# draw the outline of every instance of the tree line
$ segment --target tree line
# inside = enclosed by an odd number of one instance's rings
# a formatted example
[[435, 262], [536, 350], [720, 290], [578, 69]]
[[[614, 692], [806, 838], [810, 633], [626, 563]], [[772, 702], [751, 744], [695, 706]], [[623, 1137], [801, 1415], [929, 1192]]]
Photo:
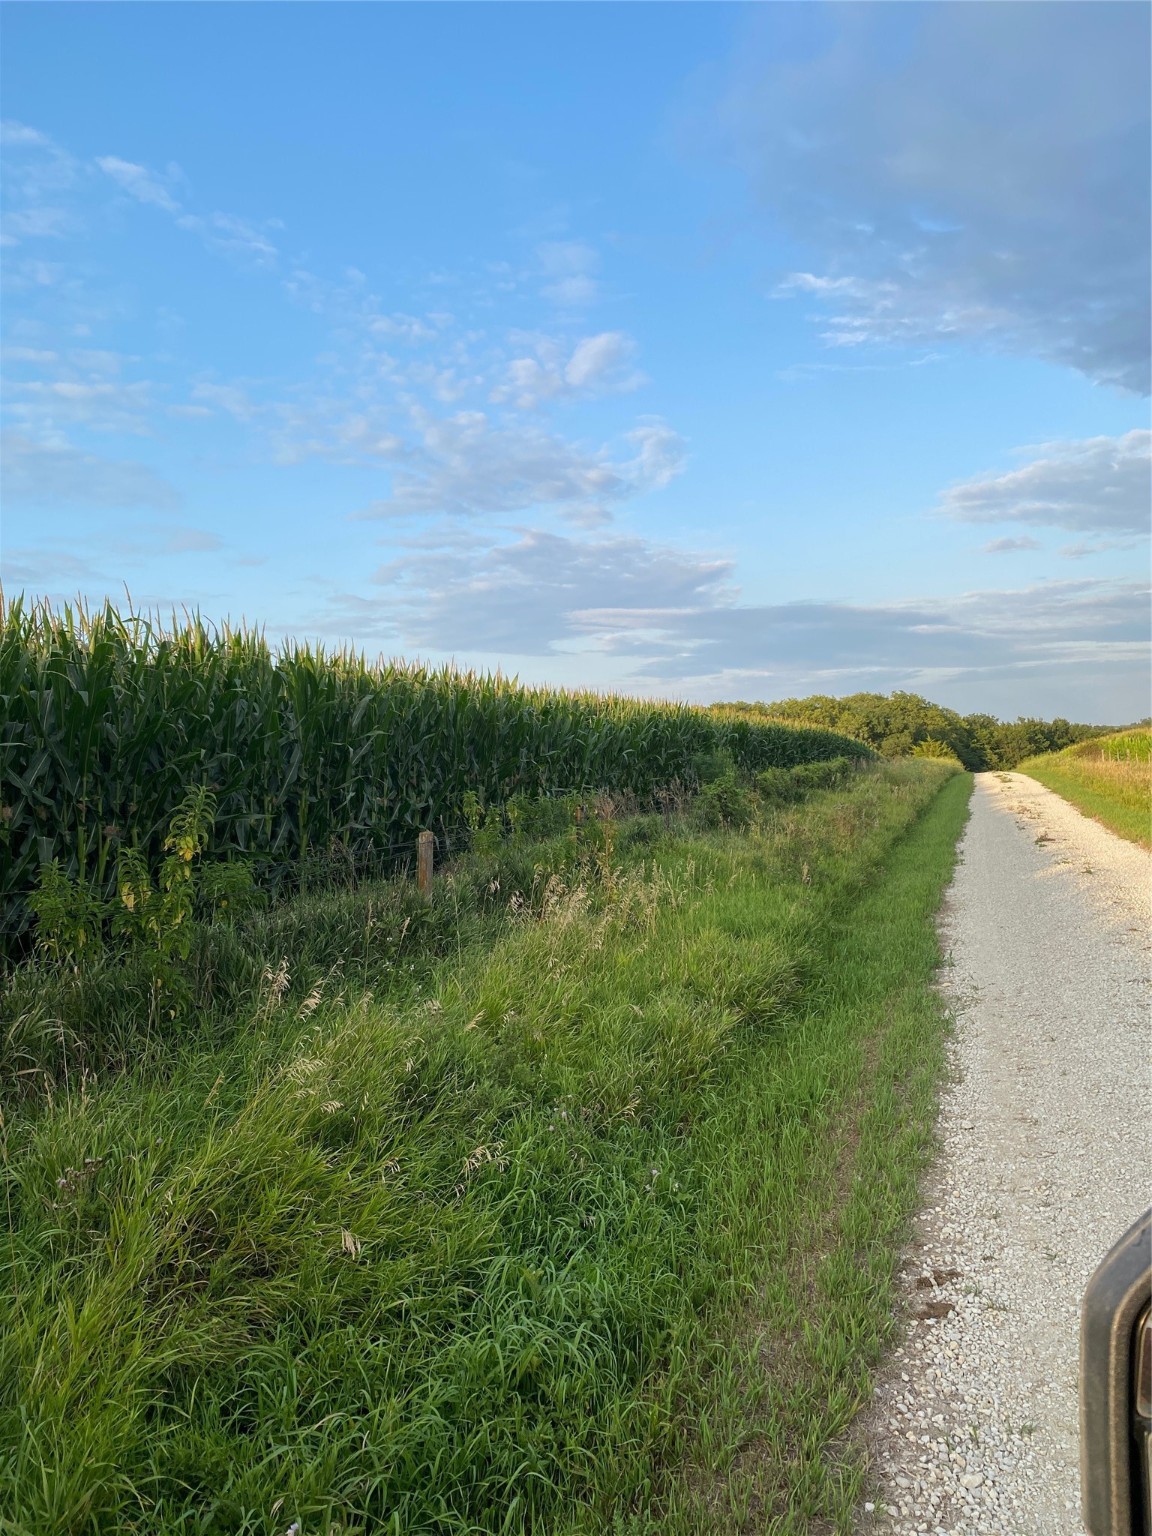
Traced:
[[839, 698], [823, 695], [765, 703], [738, 702], [723, 707], [754, 718], [772, 718], [817, 725], [858, 738], [888, 758], [910, 755], [925, 742], [942, 743], [968, 770], [1012, 769], [1029, 757], [1060, 750], [1081, 741], [1117, 730], [1118, 726], [1075, 723], [1060, 717], [1050, 720], [1026, 717], [1004, 722], [989, 714], [977, 713], [962, 715], [911, 692], [895, 692], [889, 695], [863, 692]]

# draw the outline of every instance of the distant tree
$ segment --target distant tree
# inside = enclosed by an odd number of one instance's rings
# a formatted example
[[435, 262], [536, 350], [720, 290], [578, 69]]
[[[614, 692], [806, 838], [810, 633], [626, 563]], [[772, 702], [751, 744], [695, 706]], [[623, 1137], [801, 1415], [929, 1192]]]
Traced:
[[989, 716], [969, 716], [969, 720], [986, 761], [986, 766], [995, 769], [1011, 769], [1029, 757], [1057, 751], [1075, 743], [1107, 732], [1114, 727], [1076, 724], [1059, 717], [1049, 721], [1022, 716], [1013, 722], [1000, 722]]
[[943, 747], [969, 770], [1013, 768], [1027, 757], [1060, 750], [1072, 743], [1108, 732], [1116, 727], [1075, 724], [1059, 717], [1051, 721], [1022, 717], [1013, 722], [1003, 722], [989, 714], [975, 713], [964, 716], [913, 693], [898, 691], [888, 695], [866, 692], [839, 697], [820, 695], [780, 700], [772, 703], [742, 702], [726, 706], [757, 718], [786, 719], [833, 729], [865, 741], [886, 757], [909, 756], [928, 743]]

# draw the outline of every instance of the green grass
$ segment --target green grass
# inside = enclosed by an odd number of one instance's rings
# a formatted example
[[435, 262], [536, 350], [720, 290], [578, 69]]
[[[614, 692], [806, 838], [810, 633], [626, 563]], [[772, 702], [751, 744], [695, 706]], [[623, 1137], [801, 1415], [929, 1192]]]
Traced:
[[1137, 728], [1076, 745], [1059, 753], [1032, 758], [1020, 764], [1019, 771], [1037, 780], [1119, 835], [1147, 847], [1152, 846], [1152, 735], [1147, 728]]
[[[892, 1267], [929, 1143], [945, 1021], [931, 981], [939, 956], [932, 922], [965, 813], [968, 780], [930, 763], [882, 766], [736, 833], [646, 819], [620, 827], [616, 857], [575, 864], [542, 854], [537, 874], [470, 870], [443, 884], [422, 936], [393, 909], [365, 939], [365, 892], [312, 906], [300, 921], [268, 913], [236, 939], [251, 962], [291, 938], [315, 944], [302, 981], [277, 989], [274, 966], [194, 1028], [131, 1055], [114, 1002], [81, 1067], [36, 1035], [33, 989], [22, 994], [24, 1086], [8, 1081], [2, 1164], [9, 1224], [0, 1346], [0, 1528], [12, 1536], [63, 1532], [332, 1533], [807, 1531], [821, 1518], [844, 1530], [860, 1467], [835, 1445], [861, 1400], [888, 1326]], [[344, 921], [348, 964], [323, 969]]]

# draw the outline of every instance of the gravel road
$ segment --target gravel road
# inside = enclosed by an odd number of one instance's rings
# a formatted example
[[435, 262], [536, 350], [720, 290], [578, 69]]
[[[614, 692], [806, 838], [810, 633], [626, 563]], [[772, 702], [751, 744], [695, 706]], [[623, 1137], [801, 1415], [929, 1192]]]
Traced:
[[872, 1493], [858, 1511], [858, 1533], [995, 1533], [999, 1536], [1080, 1536], [1078, 1458], [1078, 1311], [1085, 1282], [1108, 1247], [1152, 1200], [1152, 1083], [1147, 983], [1152, 856], [1119, 838], [1022, 774], [979, 774], [958, 868], [940, 917], [948, 966], [943, 980], [958, 1021], [952, 1049], [953, 1081], [944, 1094], [939, 1125], [941, 1147], [901, 1270], [905, 1329], [861, 1425], [871, 1460]]

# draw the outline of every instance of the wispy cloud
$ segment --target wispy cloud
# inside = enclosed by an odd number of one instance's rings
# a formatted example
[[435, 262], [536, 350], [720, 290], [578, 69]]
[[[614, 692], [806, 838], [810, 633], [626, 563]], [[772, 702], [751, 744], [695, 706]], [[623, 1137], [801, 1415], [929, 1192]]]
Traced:
[[192, 400], [200, 409], [210, 414], [214, 408], [242, 423], [253, 421], [260, 414], [261, 408], [244, 385], [236, 383], [224, 384], [202, 380], [194, 383], [191, 389]]
[[[114, 156], [105, 156], [96, 158], [96, 165], [128, 195], [140, 202], [173, 213], [180, 213], [182, 206], [164, 180], [143, 166]], [[170, 167], [167, 182], [180, 180], [177, 168]]]
[[202, 214], [187, 210], [186, 201], [176, 195], [177, 188], [183, 191], [186, 178], [178, 165], [171, 163], [162, 175], [143, 165], [113, 156], [101, 156], [94, 162], [122, 191], [140, 203], [157, 208], [173, 216], [178, 227], [199, 236], [208, 249], [261, 266], [273, 267], [280, 255], [269, 231], [282, 227], [279, 220], [254, 221], [219, 211]]
[[43, 133], [29, 126], [14, 120], [7, 119], [0, 122], [0, 146], [5, 148], [26, 147], [46, 148], [51, 146], [51, 140]]
[[546, 654], [577, 641], [587, 645], [588, 635], [581, 616], [591, 606], [605, 602], [630, 607], [687, 605], [718, 601], [731, 576], [731, 562], [661, 547], [637, 538], [577, 540], [534, 529], [520, 529], [510, 541], [493, 544], [482, 535], [440, 530], [430, 539], [414, 541], [408, 553], [378, 569], [371, 580], [388, 593], [383, 600], [364, 599], [356, 609], [362, 622], [369, 622], [375, 605], [382, 633], [402, 635], [407, 642], [445, 652]]
[[[27, 348], [28, 369], [18, 369], [8, 392], [8, 420], [32, 443], [50, 445], [65, 455], [60, 468], [77, 463], [71, 431], [160, 435], [178, 420], [194, 427], [224, 418], [244, 434], [254, 455], [286, 466], [316, 457], [347, 466], [376, 466], [381, 472], [381, 493], [369, 516], [503, 516], [537, 511], [587, 525], [605, 521], [623, 503], [667, 484], [685, 465], [685, 446], [674, 430], [655, 417], [626, 418], [584, 442], [551, 423], [524, 424], [523, 413], [555, 412], [568, 403], [634, 391], [646, 381], [636, 365], [634, 341], [620, 330], [579, 331], [578, 312], [597, 297], [600, 254], [586, 241], [536, 236], [526, 265], [505, 264], [522, 298], [533, 288], [552, 308], [549, 332], [463, 325], [438, 303], [399, 307], [354, 266], [328, 278], [295, 264], [280, 281], [283, 294], [327, 322], [330, 345], [296, 378], [230, 378], [205, 374], [158, 384], [122, 371], [87, 367], [58, 347]], [[249, 266], [278, 269], [277, 222], [197, 209], [187, 177], [173, 161], [161, 168], [135, 157], [105, 153], [83, 167], [88, 188], [111, 187], [117, 197], [160, 215], [213, 250]], [[23, 127], [8, 134], [16, 148], [34, 157], [59, 153], [43, 134]], [[15, 278], [28, 284], [62, 281], [58, 269], [25, 263]]]
[[511, 402], [521, 409], [532, 410], [546, 402], [573, 396], [632, 391], [645, 383], [644, 375], [631, 365], [636, 345], [622, 332], [610, 331], [584, 337], [574, 344], [544, 334], [514, 336], [513, 341], [523, 340], [528, 354], [512, 358], [505, 366], [502, 380], [491, 390], [490, 399], [497, 403]]
[[1022, 689], [1052, 712], [1073, 707], [1080, 718], [1128, 718], [1147, 684], [1147, 583], [1095, 580], [1055, 582], [883, 603], [818, 601], [754, 604], [741, 602], [730, 559], [636, 538], [569, 536], [521, 528], [510, 538], [452, 524], [409, 543], [406, 551], [374, 572], [377, 595], [355, 592], [335, 596], [321, 626], [332, 635], [468, 657], [596, 657], [630, 688], [670, 690], [699, 697], [778, 697], [797, 692], [908, 688], [954, 698], [969, 707], [1015, 708]]
[[124, 378], [124, 372], [140, 359], [108, 348], [61, 348], [5, 347], [4, 416], [30, 436], [44, 442], [63, 442], [67, 429], [81, 426], [98, 433], [124, 433], [137, 436], [149, 434], [156, 401], [156, 385], [152, 380]]
[[57, 380], [9, 381], [6, 386], [5, 415], [42, 438], [51, 438], [70, 426], [82, 425], [94, 431], [147, 435], [150, 431], [154, 385], [149, 381], [127, 382], [100, 380], [55, 379]]
[[401, 439], [385, 454], [402, 460], [394, 473], [392, 493], [361, 514], [366, 517], [443, 514], [471, 516], [516, 514], [532, 509], [553, 511], [587, 526], [607, 520], [614, 505], [668, 484], [684, 467], [685, 447], [678, 435], [660, 421], [648, 421], [625, 433], [618, 451], [585, 448], [535, 425], [494, 423], [484, 412], [465, 411], [443, 419], [417, 410], [418, 439], [409, 446]]
[[118, 531], [94, 530], [92, 536], [80, 541], [46, 537], [40, 543], [4, 549], [2, 576], [11, 587], [21, 586], [42, 595], [71, 598], [77, 595], [99, 597], [116, 590], [129, 571], [135, 572], [175, 556], [215, 555], [225, 547], [222, 540], [212, 531], [193, 527], [131, 526]]
[[783, 291], [812, 297], [824, 310], [824, 335], [833, 345], [969, 343], [1034, 356], [1077, 369], [1095, 380], [1146, 394], [1149, 387], [1149, 11], [1141, 6], [953, 5], [904, 7], [906, 41], [895, 53], [885, 7], [841, 7], [830, 12], [831, 42], [804, 62], [766, 62], [763, 52], [748, 47], [715, 111], [726, 147], [734, 146], [761, 197], [821, 264], [794, 274]]
[[1140, 542], [1136, 537], [1125, 539], [1107, 539], [1091, 541], [1082, 541], [1062, 546], [1057, 551], [1060, 557], [1073, 560], [1079, 560], [1117, 549], [1130, 549]]
[[0, 124], [0, 153], [3, 157], [3, 188], [5, 205], [0, 245], [10, 248], [31, 240], [60, 239], [80, 231], [84, 226], [74, 210], [64, 205], [77, 179], [78, 163], [47, 135], [27, 125], [9, 120]]
[[403, 313], [375, 314], [366, 319], [367, 329], [371, 335], [411, 344], [418, 344], [435, 340], [441, 335], [444, 327], [451, 324], [452, 316], [445, 313], [439, 312], [424, 318]]
[[598, 615], [606, 638], [640, 660], [638, 677], [689, 688], [698, 695], [771, 698], [813, 692], [907, 689], [950, 700], [962, 708], [1014, 713], [1023, 694], [1033, 710], [1098, 720], [1124, 720], [1142, 712], [1149, 684], [1147, 644], [1148, 583], [1095, 581], [1041, 583], [1006, 591], [976, 591], [956, 597], [925, 597], [889, 604], [799, 603], [693, 612], [668, 617], [662, 653], [652, 656], [651, 615]]
[[[777, 371], [776, 377], [785, 382], [814, 381], [828, 374], [863, 373], [897, 373], [910, 368], [923, 367], [942, 360], [944, 355], [937, 350], [917, 355], [907, 355], [896, 361], [881, 362], [871, 361], [829, 361], [798, 363]], [[778, 286], [777, 293], [783, 295], [796, 291], [796, 285], [792, 279]]]
[[147, 509], [172, 512], [180, 507], [181, 497], [165, 479], [145, 465], [130, 461], [119, 461], [64, 445], [40, 442], [16, 432], [4, 432], [0, 460], [0, 481], [6, 506], [51, 510], [64, 506], [85, 506], [124, 510]]
[[[569, 335], [535, 331], [466, 329], [446, 310], [400, 311], [388, 308], [360, 271], [349, 268], [334, 281], [297, 267], [282, 282], [290, 299], [329, 321], [333, 344], [315, 377], [278, 387], [249, 380], [200, 379], [192, 386], [188, 405], [222, 413], [257, 433], [278, 463], [287, 464], [318, 457], [346, 465], [376, 462], [391, 469], [391, 487], [363, 514], [371, 517], [510, 514], [539, 508], [585, 523], [604, 521], [621, 502], [666, 485], [685, 466], [685, 446], [674, 430], [658, 418], [643, 416], [619, 427], [608, 442], [576, 442], [556, 426], [524, 422], [522, 412], [550, 413], [572, 402], [633, 392], [647, 381], [635, 364], [636, 343], [621, 330]], [[579, 247], [553, 263], [575, 265], [587, 259]]]
[[562, 309], [583, 309], [595, 303], [601, 294], [597, 276], [600, 266], [599, 254], [593, 246], [578, 240], [542, 242], [536, 249], [536, 259], [542, 280], [541, 295]]
[[180, 228], [199, 234], [208, 248], [226, 255], [247, 260], [258, 266], [273, 267], [277, 263], [279, 252], [271, 237], [270, 231], [282, 227], [279, 220], [266, 220], [261, 225], [232, 215], [216, 212], [205, 216], [184, 213], [176, 220]]
[[1116, 531], [1137, 534], [1148, 532], [1152, 492], [1152, 432], [1138, 429], [1117, 438], [1104, 437], [1044, 444], [1030, 451], [1039, 455], [1018, 469], [1003, 473], [978, 476], [949, 488], [941, 498], [941, 508], [950, 518], [973, 523], [1018, 522], [1038, 526], [1091, 532]]
[[992, 540], [983, 546], [983, 553], [997, 554], [1038, 550], [1043, 547], [1039, 541], [1029, 536], [1022, 537], [1005, 537]]
[[11, 246], [29, 239], [62, 238], [77, 229], [76, 219], [66, 210], [60, 207], [42, 206], [15, 211], [5, 217], [0, 243]]

